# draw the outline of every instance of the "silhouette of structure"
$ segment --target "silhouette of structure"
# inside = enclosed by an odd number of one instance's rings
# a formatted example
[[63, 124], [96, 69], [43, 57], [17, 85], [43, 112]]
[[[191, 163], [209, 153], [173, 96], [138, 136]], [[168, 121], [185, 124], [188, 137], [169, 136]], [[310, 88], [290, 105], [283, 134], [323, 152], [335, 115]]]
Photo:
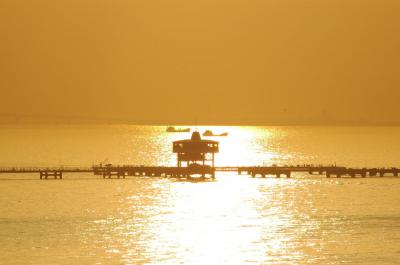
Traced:
[[206, 136], [228, 136], [228, 133], [226, 132], [219, 134], [214, 134], [211, 130], [207, 130], [201, 135]]
[[[203, 170], [211, 167], [212, 171], [212, 177], [215, 177], [214, 171], [215, 163], [215, 153], [219, 153], [219, 142], [210, 140], [205, 140], [201, 139], [200, 133], [196, 131], [192, 133], [191, 139], [181, 140], [173, 142], [173, 152], [177, 154], [177, 164], [178, 168], [182, 168], [182, 162], [186, 162], [186, 168], [190, 169], [194, 173], [192, 174], [200, 173], [204, 176]], [[207, 165], [206, 162], [211, 162], [211, 165]]]
[[168, 127], [167, 126], [166, 132], [190, 132], [190, 128], [186, 128], [178, 129], [172, 126]]
[[326, 175], [327, 178], [334, 177], [340, 178], [343, 177], [350, 177], [355, 178], [359, 176], [364, 178], [369, 177], [382, 177], [387, 176], [400, 177], [400, 168], [393, 167], [391, 168], [350, 168], [333, 165], [314, 165], [280, 166], [251, 166], [237, 167], [233, 166], [221, 167], [215, 167], [198, 165], [193, 167], [176, 167], [154, 166], [115, 165], [108, 164], [106, 165], [95, 165], [91, 167], [59, 167], [49, 168], [33, 167], [29, 168], [19, 167], [10, 167], [0, 168], [0, 174], [21, 174], [25, 173], [29, 174], [36, 173], [40, 173], [40, 179], [47, 179], [51, 177], [55, 179], [63, 179], [64, 174], [77, 173], [90, 173], [108, 178], [115, 176], [119, 178], [125, 178], [129, 176], [134, 177], [144, 177], [142, 176], [155, 177], [184, 178], [192, 174], [209, 174], [213, 176], [216, 172], [235, 172], [239, 175], [246, 174], [252, 177], [260, 176], [264, 178], [268, 175], [274, 175], [279, 178], [283, 174], [290, 179], [292, 173], [307, 173], [311, 175]]

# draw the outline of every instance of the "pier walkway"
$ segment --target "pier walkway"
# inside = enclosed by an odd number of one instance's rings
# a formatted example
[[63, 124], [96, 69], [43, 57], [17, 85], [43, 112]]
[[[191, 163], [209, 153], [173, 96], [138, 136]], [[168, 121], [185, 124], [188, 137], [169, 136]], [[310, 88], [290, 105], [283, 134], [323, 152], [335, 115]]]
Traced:
[[217, 167], [196, 165], [189, 167], [174, 167], [150, 166], [116, 165], [84, 167], [6, 167], [0, 168], [0, 174], [22, 174], [26, 173], [35, 174], [39, 174], [40, 179], [47, 179], [51, 178], [58, 179], [62, 179], [65, 173], [90, 173], [103, 178], [122, 178], [142, 176], [155, 177], [165, 177], [178, 178], [189, 177], [193, 175], [210, 176], [215, 176], [215, 172], [234, 172], [240, 175], [246, 174], [252, 177], [259, 177], [264, 178], [267, 176], [273, 176], [278, 178], [282, 176], [289, 178], [295, 173], [303, 172], [312, 175], [324, 175], [328, 178], [333, 177], [341, 178], [339, 177], [376, 177], [391, 176], [400, 177], [400, 168], [353, 168], [330, 165], [326, 166], [320, 165], [279, 166], [250, 166], [246, 167], [240, 166], [235, 167], [231, 166], [223, 167]]

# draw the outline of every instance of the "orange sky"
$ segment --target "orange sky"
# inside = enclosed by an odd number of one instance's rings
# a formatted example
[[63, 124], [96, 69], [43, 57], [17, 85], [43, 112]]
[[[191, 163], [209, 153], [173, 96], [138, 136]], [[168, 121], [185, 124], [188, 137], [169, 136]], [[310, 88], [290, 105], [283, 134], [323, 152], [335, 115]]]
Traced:
[[198, 1], [176, 0], [0, 0], [0, 80], [1, 98], [0, 113], [97, 117], [154, 123], [234, 123], [238, 124], [369, 123], [400, 124], [400, 0], [205, 0]]

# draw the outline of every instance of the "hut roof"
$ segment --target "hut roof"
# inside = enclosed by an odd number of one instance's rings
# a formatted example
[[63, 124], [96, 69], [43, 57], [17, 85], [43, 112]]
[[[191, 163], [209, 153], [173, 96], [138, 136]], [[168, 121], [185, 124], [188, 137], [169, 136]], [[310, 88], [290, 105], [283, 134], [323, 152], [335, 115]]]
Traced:
[[196, 131], [192, 133], [191, 139], [187, 139], [183, 140], [174, 141], [174, 143], [187, 143], [191, 142], [196, 143], [218, 143], [218, 141], [209, 140], [205, 140], [201, 139], [200, 133]]

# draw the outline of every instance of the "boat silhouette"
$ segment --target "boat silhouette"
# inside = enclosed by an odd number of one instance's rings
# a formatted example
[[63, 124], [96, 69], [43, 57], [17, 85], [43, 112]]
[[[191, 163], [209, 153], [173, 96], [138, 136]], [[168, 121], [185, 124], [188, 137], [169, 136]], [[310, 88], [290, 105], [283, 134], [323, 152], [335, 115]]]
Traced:
[[172, 126], [168, 127], [167, 126], [166, 132], [190, 132], [190, 128], [178, 129]]
[[219, 134], [214, 134], [211, 130], [207, 130], [201, 135], [206, 136], [228, 136], [228, 133], [227, 132]]

